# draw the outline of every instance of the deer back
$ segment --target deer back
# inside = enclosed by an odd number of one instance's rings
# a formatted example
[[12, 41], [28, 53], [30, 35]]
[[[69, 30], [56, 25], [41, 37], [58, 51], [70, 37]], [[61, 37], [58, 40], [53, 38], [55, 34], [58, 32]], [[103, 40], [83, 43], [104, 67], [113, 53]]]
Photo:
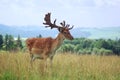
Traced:
[[40, 54], [41, 53], [45, 52], [46, 53], [51, 52], [52, 48], [51, 50], [52, 46], [52, 45], [54, 41], [55, 40], [50, 37], [46, 38], [30, 38], [26, 40], [26, 42], [27, 46], [30, 52], [31, 50], [33, 54], [36, 53]]

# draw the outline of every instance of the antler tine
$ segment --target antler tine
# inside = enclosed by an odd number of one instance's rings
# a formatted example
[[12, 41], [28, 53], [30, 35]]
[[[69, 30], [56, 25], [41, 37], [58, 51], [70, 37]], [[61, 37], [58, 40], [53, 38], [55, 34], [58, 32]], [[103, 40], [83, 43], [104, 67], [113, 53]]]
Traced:
[[71, 28], [67, 28], [70, 30], [74, 27], [74, 24]]
[[60, 27], [56, 25], [56, 20], [55, 18], [54, 23], [51, 23], [51, 18], [50, 20], [51, 16], [51, 13], [47, 13], [49, 14], [46, 14], [44, 19], [45, 21], [46, 22], [42, 24], [47, 25], [49, 25], [45, 27], [51, 27], [51, 29], [54, 28], [58, 28]]
[[69, 28], [70, 25], [68, 24], [64, 27]]
[[63, 26], [61, 27], [68, 28], [68, 30], [72, 29], [74, 26], [73, 26], [70, 28], [69, 29], [70, 25], [65, 23], [65, 21], [61, 22], [60, 24]]
[[64, 28], [65, 26], [65, 21], [64, 21], [60, 23]]
[[51, 13], [47, 13], [49, 14], [46, 14], [44, 20], [47, 22], [42, 24], [47, 25], [51, 23], [50, 17]]
[[64, 20], [63, 23], [64, 27], [66, 25]]
[[54, 24], [56, 24], [56, 18], [54, 21]]
[[62, 22], [60, 23], [63, 27], [64, 26]]

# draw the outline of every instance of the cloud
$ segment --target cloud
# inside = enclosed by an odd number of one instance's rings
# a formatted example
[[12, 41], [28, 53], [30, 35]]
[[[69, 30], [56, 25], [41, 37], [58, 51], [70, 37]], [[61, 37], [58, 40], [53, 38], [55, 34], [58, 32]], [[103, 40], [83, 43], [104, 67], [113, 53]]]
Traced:
[[94, 0], [97, 7], [103, 7], [101, 6], [106, 7], [112, 7], [110, 6], [114, 7], [112, 6], [116, 7], [120, 6], [120, 0]]
[[[114, 20], [119, 20], [118, 18], [120, 18], [118, 14], [116, 13], [120, 13], [119, 11], [120, 5], [120, 0], [0, 0], [0, 8], [1, 12], [0, 13], [0, 23], [11, 25], [42, 25], [43, 20], [44, 16], [44, 14], [48, 12], [52, 12], [52, 17], [54, 18], [52, 19], [57, 18], [57, 22], [62, 22], [60, 21], [65, 20], [72, 24], [86, 26], [99, 25], [97, 24], [101, 25], [102, 21], [104, 21], [104, 19], [105, 17], [106, 18], [104, 24], [110, 24], [108, 18], [110, 17], [111, 21], [113, 19], [114, 21], [111, 23], [118, 22]], [[120, 23], [116, 23], [114, 24], [118, 24]], [[104, 18], [102, 17], [104, 16]], [[112, 14], [109, 14], [110, 13]], [[117, 16], [119, 17], [116, 17]]]

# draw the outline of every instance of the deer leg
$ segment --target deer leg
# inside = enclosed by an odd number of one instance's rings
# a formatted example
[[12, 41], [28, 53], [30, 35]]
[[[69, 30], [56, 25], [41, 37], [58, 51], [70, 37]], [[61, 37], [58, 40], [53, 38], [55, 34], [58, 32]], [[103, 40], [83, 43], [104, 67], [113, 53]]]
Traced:
[[45, 57], [44, 60], [44, 65], [46, 69], [47, 67], [47, 57]]
[[30, 61], [32, 68], [33, 66], [33, 61], [36, 59], [33, 54], [30, 54], [31, 59]]
[[45, 72], [47, 68], [47, 55], [43, 54], [42, 56], [43, 56], [42, 64], [43, 72]]
[[30, 54], [31, 59], [30, 62], [32, 68], [33, 68], [33, 64], [32, 57], [33, 59], [33, 54]]
[[50, 59], [50, 66], [52, 69], [52, 64], [53, 56], [51, 56]]

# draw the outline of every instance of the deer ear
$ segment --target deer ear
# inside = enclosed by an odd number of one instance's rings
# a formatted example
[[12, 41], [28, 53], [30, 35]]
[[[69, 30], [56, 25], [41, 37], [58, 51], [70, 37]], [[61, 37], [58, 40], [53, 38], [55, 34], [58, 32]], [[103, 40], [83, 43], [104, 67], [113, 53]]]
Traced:
[[61, 27], [59, 27], [58, 30], [59, 32], [63, 32], [63, 28]]

